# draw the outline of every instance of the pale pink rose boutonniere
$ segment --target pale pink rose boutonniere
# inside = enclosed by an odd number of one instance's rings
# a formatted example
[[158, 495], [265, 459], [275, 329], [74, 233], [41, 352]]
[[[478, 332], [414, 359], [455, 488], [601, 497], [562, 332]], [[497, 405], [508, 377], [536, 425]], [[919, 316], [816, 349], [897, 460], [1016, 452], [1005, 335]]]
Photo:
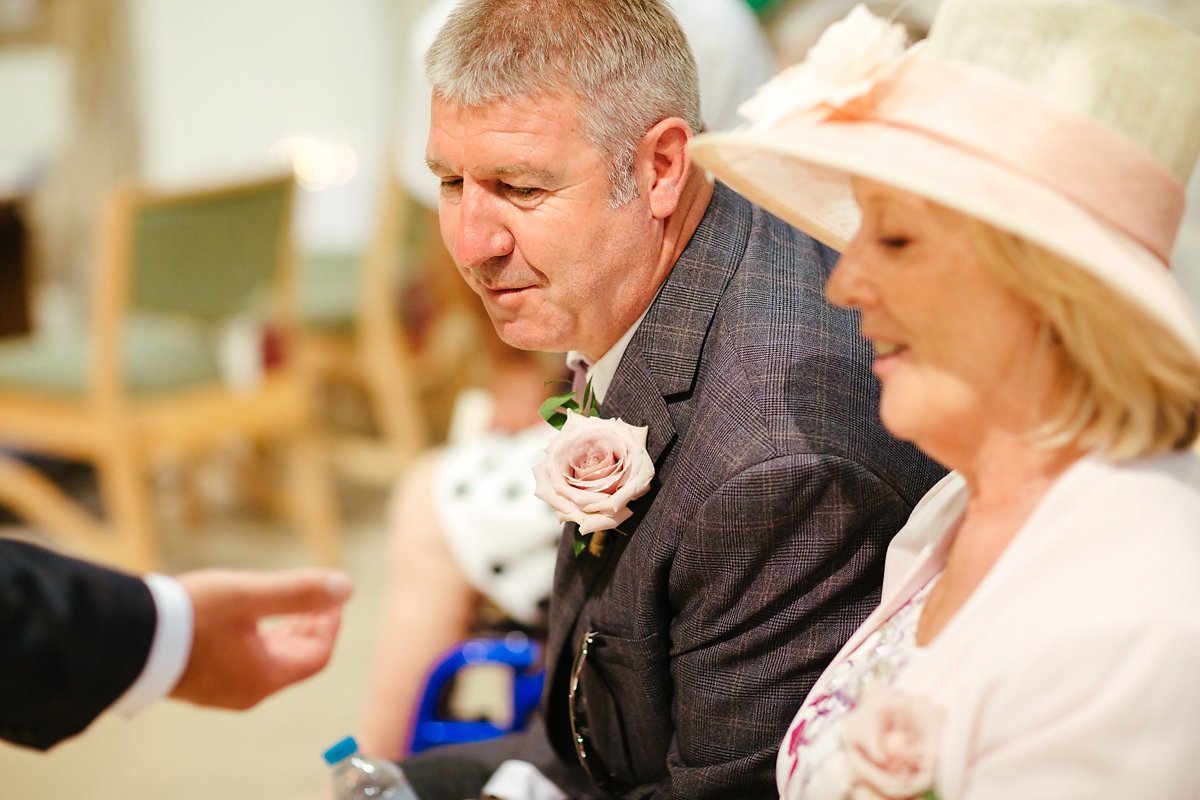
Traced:
[[752, 123], [752, 128], [765, 127], [794, 114], [808, 114], [816, 123], [840, 112], [853, 117], [861, 115], [869, 105], [873, 90], [896, 73], [904, 62], [920, 48], [907, 48], [907, 31], [903, 25], [878, 17], [861, 4], [854, 7], [844, 19], [830, 26], [810, 49], [803, 61], [785, 69], [757, 90], [756, 94], [739, 107], [739, 113]]
[[926, 700], [887, 685], [873, 684], [865, 690], [856, 707], [845, 716], [842, 725], [843, 750], [828, 761], [821, 769], [819, 797], [841, 800], [939, 800], [934, 785], [934, 771], [943, 716], [941, 709]]
[[[579, 405], [568, 394], [547, 401], [543, 408], [543, 415], [551, 425], [561, 421], [559, 434], [547, 445], [545, 458], [534, 467], [535, 494], [552, 507], [560, 521], [578, 523], [573, 553], [578, 557], [585, 548], [594, 555], [601, 554], [606, 531], [615, 530], [632, 515], [629, 503], [648, 492], [655, 470], [646, 448], [648, 428], [633, 426], [619, 419], [608, 419], [578, 413]], [[584, 409], [590, 412], [592, 403], [585, 402]]]

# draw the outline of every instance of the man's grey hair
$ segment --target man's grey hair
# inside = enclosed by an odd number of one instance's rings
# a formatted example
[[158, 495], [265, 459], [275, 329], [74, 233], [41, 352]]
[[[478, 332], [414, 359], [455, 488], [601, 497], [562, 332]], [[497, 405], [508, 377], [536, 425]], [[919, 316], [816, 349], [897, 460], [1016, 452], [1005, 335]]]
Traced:
[[435, 94], [450, 102], [470, 106], [529, 95], [558, 92], [577, 98], [582, 136], [607, 156], [612, 205], [620, 205], [638, 194], [633, 172], [636, 148], [648, 129], [667, 117], [681, 117], [696, 133], [702, 129], [697, 70], [692, 52], [671, 10], [660, 0], [464, 0], [453, 11], [426, 55], [425, 68]]

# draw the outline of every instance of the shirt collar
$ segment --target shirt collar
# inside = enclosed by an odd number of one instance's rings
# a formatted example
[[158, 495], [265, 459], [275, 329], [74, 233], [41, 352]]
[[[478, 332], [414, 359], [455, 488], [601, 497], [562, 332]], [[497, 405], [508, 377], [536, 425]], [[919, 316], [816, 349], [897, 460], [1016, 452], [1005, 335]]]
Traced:
[[596, 401], [602, 404], [629, 343], [636, 332], [649, 309], [648, 307], [625, 333], [604, 355], [593, 364], [589, 364], [579, 351], [569, 351], [566, 356], [567, 366], [573, 370], [579, 363], [587, 367], [587, 378], [590, 382]]

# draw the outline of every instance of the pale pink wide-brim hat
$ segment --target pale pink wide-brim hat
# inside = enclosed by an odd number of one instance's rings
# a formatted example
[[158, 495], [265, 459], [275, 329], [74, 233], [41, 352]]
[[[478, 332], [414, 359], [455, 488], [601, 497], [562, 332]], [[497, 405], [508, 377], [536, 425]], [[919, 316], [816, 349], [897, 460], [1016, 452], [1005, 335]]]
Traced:
[[839, 251], [854, 237], [860, 218], [848, 178], [858, 175], [908, 191], [1035, 242], [1075, 263], [1143, 306], [1200, 357], [1200, 331], [1193, 307], [1168, 269], [1169, 256], [1183, 215], [1185, 186], [1200, 151], [1200, 38], [1159, 17], [1120, 4], [1098, 0], [944, 0], [926, 41], [904, 52], [901, 32], [860, 8], [829, 30], [803, 63], [781, 73], [743, 108], [752, 122], [732, 132], [699, 135], [691, 144], [694, 160], [737, 191]]

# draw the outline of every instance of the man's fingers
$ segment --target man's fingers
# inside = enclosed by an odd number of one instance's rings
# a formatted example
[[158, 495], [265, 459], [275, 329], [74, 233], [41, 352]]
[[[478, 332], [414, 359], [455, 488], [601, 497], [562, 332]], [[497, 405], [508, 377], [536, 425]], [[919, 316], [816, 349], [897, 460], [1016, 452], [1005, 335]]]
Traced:
[[352, 582], [343, 571], [321, 568], [279, 571], [201, 570], [182, 574], [177, 578], [192, 599], [198, 626], [204, 613], [214, 613], [220, 618], [235, 616], [247, 618], [316, 612], [340, 606], [352, 594]]
[[290, 619], [285, 623], [276, 627], [268, 627], [260, 632], [265, 649], [273, 663], [270, 671], [279, 688], [309, 677], [324, 668], [330, 659], [341, 620], [340, 609], [333, 609], [315, 614]]
[[258, 616], [270, 616], [317, 612], [340, 606], [351, 595], [353, 587], [350, 579], [343, 571], [313, 568], [265, 573], [246, 573], [239, 577], [239, 599], [246, 604], [243, 609], [246, 613]]

